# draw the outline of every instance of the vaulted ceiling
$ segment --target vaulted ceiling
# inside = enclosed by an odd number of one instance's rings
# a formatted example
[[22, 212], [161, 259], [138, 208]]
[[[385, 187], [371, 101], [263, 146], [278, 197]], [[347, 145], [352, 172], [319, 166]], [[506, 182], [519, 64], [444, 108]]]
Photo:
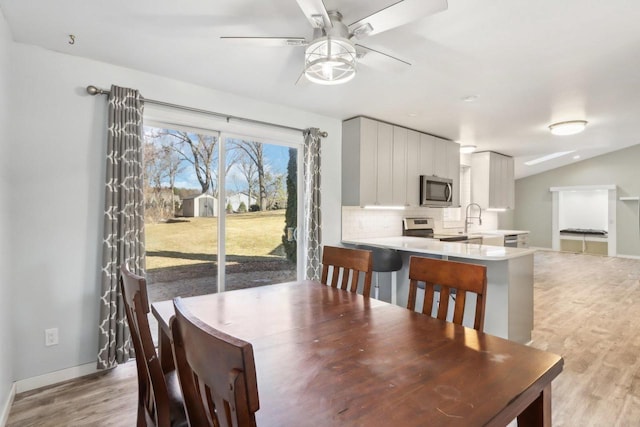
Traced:
[[[303, 69], [304, 46], [264, 47], [236, 44], [219, 39], [223, 36], [255, 36], [312, 37], [312, 28], [295, 0], [108, 0], [0, 0], [0, 4], [15, 41], [144, 71], [342, 119], [362, 114], [488, 150], [515, 156], [517, 178], [640, 143], [637, 127], [640, 111], [640, 4], [637, 0], [448, 0], [448, 9], [362, 40], [366, 46], [402, 59], [413, 65], [391, 67], [360, 64], [356, 77], [344, 85], [322, 86], [306, 82], [296, 83]], [[397, 2], [397, 0], [324, 0], [327, 10], [339, 10], [348, 24]], [[550, 123], [576, 119], [588, 120], [587, 129], [581, 134], [562, 137], [549, 134]], [[574, 151], [567, 155], [531, 167], [522, 163], [558, 151]], [[68, 34], [76, 35], [75, 45], [68, 44]]]

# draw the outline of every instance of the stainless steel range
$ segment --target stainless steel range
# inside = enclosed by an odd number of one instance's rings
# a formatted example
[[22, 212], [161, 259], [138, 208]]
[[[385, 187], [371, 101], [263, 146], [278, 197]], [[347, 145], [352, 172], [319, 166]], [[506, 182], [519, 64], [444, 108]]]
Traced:
[[418, 237], [433, 238], [434, 236], [433, 226], [434, 222], [433, 218], [423, 217], [417, 218], [403, 218], [403, 231], [402, 235], [405, 236]]
[[470, 243], [481, 243], [481, 239], [469, 239], [468, 235], [458, 234], [434, 234], [434, 222], [433, 218], [425, 217], [416, 217], [412, 218], [403, 218], [403, 229], [402, 236], [419, 237], [437, 239], [441, 241]]

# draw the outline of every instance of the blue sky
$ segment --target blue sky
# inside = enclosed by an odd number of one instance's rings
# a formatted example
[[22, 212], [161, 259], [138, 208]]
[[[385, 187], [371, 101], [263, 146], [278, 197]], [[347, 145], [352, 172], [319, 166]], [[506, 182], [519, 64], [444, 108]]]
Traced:
[[[289, 158], [289, 147], [272, 144], [264, 144], [264, 156], [266, 160], [267, 169], [274, 174], [286, 174], [286, 171]], [[193, 166], [184, 160], [184, 167], [182, 171], [176, 178], [175, 186], [181, 188], [187, 188], [200, 189], [201, 187], [195, 173]], [[245, 189], [236, 187], [246, 187], [246, 180], [239, 171], [232, 168], [227, 177], [227, 190]]]

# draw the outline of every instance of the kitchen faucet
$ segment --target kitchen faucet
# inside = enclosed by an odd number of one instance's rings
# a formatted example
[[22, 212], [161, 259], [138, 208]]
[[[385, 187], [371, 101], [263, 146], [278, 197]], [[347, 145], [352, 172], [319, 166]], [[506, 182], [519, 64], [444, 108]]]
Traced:
[[[467, 205], [466, 210], [465, 217], [464, 230], [464, 234], [467, 235], [468, 229], [468, 225], [472, 223], [471, 219], [476, 218], [478, 219], [478, 225], [482, 225], [481, 212], [481, 206], [477, 203], [471, 203]], [[478, 209], [478, 216], [470, 216], [470, 209], [474, 204]]]

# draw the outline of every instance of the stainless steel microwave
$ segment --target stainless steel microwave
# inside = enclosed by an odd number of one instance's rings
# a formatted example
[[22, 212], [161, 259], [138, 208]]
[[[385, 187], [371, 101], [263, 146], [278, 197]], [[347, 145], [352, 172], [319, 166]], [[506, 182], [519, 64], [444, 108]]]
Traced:
[[453, 183], [452, 179], [433, 176], [420, 175], [420, 205], [430, 207], [448, 207], [452, 205], [452, 189]]

